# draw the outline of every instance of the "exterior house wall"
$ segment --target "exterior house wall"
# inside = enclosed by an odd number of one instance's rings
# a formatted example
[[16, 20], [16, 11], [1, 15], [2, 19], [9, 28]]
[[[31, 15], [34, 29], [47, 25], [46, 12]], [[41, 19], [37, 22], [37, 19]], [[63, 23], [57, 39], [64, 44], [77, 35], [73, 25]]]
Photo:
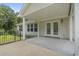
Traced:
[[[54, 21], [58, 21], [59, 23], [59, 31], [58, 29], [59, 33], [58, 37], [60, 38], [64, 38], [69, 39], [69, 18], [67, 17], [68, 18], [63, 18], [63, 23], [61, 23], [61, 19], [58, 19], [45, 21], [40, 22], [40, 36], [46, 36], [45, 33], [46, 30], [45, 25], [46, 22], [50, 22], [53, 23]], [[52, 34], [50, 36], [54, 37]], [[51, 29], [52, 30], [53, 30], [52, 26]]]
[[[69, 39], [69, 18], [65, 18], [63, 19], [63, 23], [62, 22], [60, 26], [62, 27], [60, 29], [61, 38], [66, 38], [66, 39]], [[63, 32], [63, 33], [62, 32]], [[62, 33], [62, 34], [61, 33]]]
[[[20, 26], [23, 24], [21, 23], [19, 24], [17, 24], [17, 29], [16, 32], [17, 30], [19, 35], [20, 33]], [[22, 34], [22, 31], [21, 32]]]
[[17, 25], [17, 31], [19, 31], [19, 25]]
[[[63, 23], [61, 23], [61, 19], [57, 19], [44, 21], [40, 21], [39, 24], [39, 30], [40, 28], [39, 32], [40, 36], [46, 36], [45, 32], [46, 30], [46, 28], [44, 27], [46, 27], [45, 24], [45, 23], [49, 22], [54, 23], [52, 22], [56, 21], [60, 22], [59, 27], [59, 31], [58, 29], [59, 33], [59, 38], [64, 38], [69, 39], [69, 18], [67, 17], [68, 18], [63, 18]], [[27, 22], [26, 25], [26, 35], [31, 35], [35, 36], [39, 33], [35, 32], [28, 32], [27, 29], [27, 24], [37, 23], [35, 22]], [[53, 34], [49, 35], [52, 36], [52, 35]], [[51, 30], [53, 29], [52, 27]]]
[[45, 30], [45, 24], [43, 20], [41, 23], [40, 21], [40, 27], [39, 25], [40, 29], [39, 27], [40, 31], [39, 29], [40, 36], [44, 36], [45, 32], [44, 34]]
[[[69, 17], [65, 17], [67, 18], [63, 18], [63, 22], [61, 24], [61, 19], [55, 19], [42, 21], [39, 22], [39, 30], [40, 28], [39, 32], [40, 36], [46, 36], [46, 24], [47, 22], [51, 22], [53, 24], [53, 22], [58, 21], [59, 23], [59, 31], [58, 29], [59, 33], [58, 37], [61, 38], [69, 39]], [[27, 21], [26, 24], [26, 29], [25, 27], [26, 31], [26, 35], [37, 36], [38, 32], [28, 32], [27, 29], [27, 24], [33, 24], [38, 22], [36, 22], [30, 21], [32, 22]], [[54, 37], [52, 34], [49, 36]], [[53, 27], [51, 27], [51, 30], [53, 30]], [[54, 25], [52, 25], [52, 26], [53, 26]]]

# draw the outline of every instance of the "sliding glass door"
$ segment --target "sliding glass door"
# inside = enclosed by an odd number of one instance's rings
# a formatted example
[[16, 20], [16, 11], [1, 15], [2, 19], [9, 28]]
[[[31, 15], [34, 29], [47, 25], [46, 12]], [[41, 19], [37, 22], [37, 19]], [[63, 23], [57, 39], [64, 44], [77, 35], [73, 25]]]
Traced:
[[53, 35], [58, 35], [58, 22], [53, 22]]
[[58, 35], [59, 29], [59, 22], [55, 21], [53, 22], [47, 22], [45, 26], [46, 27], [45, 30], [45, 35], [48, 36], [58, 37], [59, 33]]
[[47, 29], [46, 27], [47, 31], [46, 30], [47, 34], [51, 34], [51, 23], [47, 23]]

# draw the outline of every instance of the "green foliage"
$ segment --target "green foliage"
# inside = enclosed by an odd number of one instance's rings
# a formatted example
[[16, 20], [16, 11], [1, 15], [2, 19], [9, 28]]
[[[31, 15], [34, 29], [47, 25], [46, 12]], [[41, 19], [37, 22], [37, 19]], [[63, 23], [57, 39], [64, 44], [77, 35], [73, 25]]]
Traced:
[[9, 7], [4, 5], [0, 5], [0, 19], [6, 19], [7, 17], [7, 19], [11, 16], [15, 14], [13, 10]]
[[17, 17], [17, 23], [22, 23], [22, 18], [21, 17]]
[[14, 25], [15, 25], [13, 21], [11, 20], [9, 20], [3, 24], [3, 28], [7, 31], [13, 29]]
[[17, 23], [17, 16], [13, 10], [9, 7], [4, 5], [0, 5], [0, 28], [5, 30], [6, 31], [11, 30], [15, 28]]
[[[22, 18], [21, 17], [17, 17], [17, 23], [22, 23]], [[17, 11], [16, 16], [18, 16], [19, 12], [18, 13]]]

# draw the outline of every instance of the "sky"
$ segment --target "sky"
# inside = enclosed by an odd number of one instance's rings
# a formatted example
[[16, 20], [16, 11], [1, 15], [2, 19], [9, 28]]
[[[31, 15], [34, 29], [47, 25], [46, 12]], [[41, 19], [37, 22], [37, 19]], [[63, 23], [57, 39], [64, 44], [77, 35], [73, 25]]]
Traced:
[[4, 5], [6, 5], [12, 8], [15, 12], [19, 12], [22, 7], [23, 4], [21, 3], [4, 3]]

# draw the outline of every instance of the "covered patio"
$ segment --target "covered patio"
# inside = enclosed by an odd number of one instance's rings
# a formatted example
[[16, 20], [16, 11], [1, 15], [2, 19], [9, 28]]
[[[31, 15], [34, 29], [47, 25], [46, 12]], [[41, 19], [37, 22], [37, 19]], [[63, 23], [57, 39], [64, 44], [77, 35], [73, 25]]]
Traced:
[[28, 39], [21, 41], [15, 42], [10, 44], [2, 45], [0, 47], [0, 56], [70, 56], [68, 55], [72, 56], [74, 52], [74, 44], [73, 43], [68, 41], [69, 40], [64, 40], [55, 38], [41, 37], [38, 38], [36, 37]]
[[[21, 17], [23, 17], [23, 25], [22, 23], [23, 27], [23, 38], [25, 41], [26, 32], [28, 35], [27, 28], [28, 30], [28, 26], [26, 29], [26, 25], [30, 24], [31, 23], [37, 23], [37, 29], [38, 27], [36, 34], [37, 37], [29, 39], [30, 40], [26, 40], [27, 43], [29, 43], [41, 46], [42, 47], [52, 50], [54, 50], [65, 54], [66, 55], [73, 55], [74, 53], [74, 39], [75, 41], [74, 37], [75, 39], [74, 34], [74, 21], [73, 12], [74, 14], [73, 10], [74, 12], [73, 8], [73, 4], [48, 4], [50, 5], [43, 7], [45, 8], [41, 8], [38, 4], [31, 4], [26, 13], [24, 10], [25, 10], [27, 9], [23, 9], [23, 10], [20, 14]], [[42, 9], [34, 10], [36, 9], [32, 6], [34, 6], [36, 5], [40, 8]], [[54, 35], [54, 29], [58, 31], [58, 32], [57, 36], [55, 33]], [[55, 21], [56, 23], [57, 21], [58, 26], [53, 26]], [[30, 33], [34, 35], [35, 33], [36, 32], [32, 32]], [[58, 37], [56, 38], [48, 38], [50, 37]], [[47, 27], [48, 24], [51, 25]], [[49, 34], [46, 32], [50, 32]], [[32, 12], [30, 11], [31, 9], [32, 11]], [[58, 27], [56, 28], [53, 27]], [[47, 36], [49, 37], [46, 37]], [[67, 39], [69, 40], [66, 40]]]
[[25, 40], [21, 41], [20, 41], [9, 44], [3, 45], [0, 46], [0, 56], [63, 56], [64, 54], [60, 52], [56, 52], [56, 51], [45, 48], [38, 45], [27, 43], [26, 43], [28, 40], [25, 41]]
[[[20, 13], [19, 17], [20, 15], [23, 19], [23, 25], [22, 23], [23, 27], [23, 39], [25, 40], [26, 33], [27, 34], [31, 33], [30, 34], [30, 35], [33, 34], [34, 35], [35, 33], [38, 38], [42, 36], [49, 36], [56, 37], [64, 39], [67, 39], [71, 41], [72, 43], [74, 39], [74, 35], [73, 34], [74, 32], [73, 27], [74, 29], [73, 22], [73, 13], [72, 15], [73, 11], [73, 5], [71, 9], [71, 4], [50, 4], [47, 6], [43, 8], [40, 7], [42, 9], [40, 9], [33, 11], [29, 11], [35, 9], [33, 6], [36, 5], [38, 5], [38, 7], [40, 6], [37, 4], [32, 4], [28, 9], [26, 14], [23, 10], [22, 13]], [[27, 25], [30, 24], [30, 26], [32, 22], [33, 23], [37, 24], [37, 32], [32, 31], [32, 32], [28, 32], [27, 29], [28, 29]], [[55, 24], [54, 23], [56, 22], [58, 26], [54, 26]], [[50, 30], [50, 32], [49, 30], [50, 34], [46, 33], [48, 32], [48, 29]], [[50, 26], [49, 26], [47, 27], [47, 26], [50, 22]], [[54, 34], [54, 33], [58, 33], [59, 34]], [[29, 9], [32, 8], [33, 7], [33, 9]], [[31, 25], [30, 29], [32, 27]], [[54, 31], [58, 30], [57, 31], [57, 32]], [[49, 29], [48, 27], [49, 27], [50, 27]], [[31, 29], [29, 30], [31, 31]]]
[[58, 38], [44, 37], [38, 37], [40, 38], [35, 37], [33, 38], [32, 38], [28, 40], [26, 40], [27, 43], [36, 44], [34, 45], [40, 46], [44, 48], [46, 48], [53, 51], [53, 50], [59, 52], [63, 53], [65, 55], [73, 55], [74, 53], [74, 43], [67, 40], [60, 39]]

